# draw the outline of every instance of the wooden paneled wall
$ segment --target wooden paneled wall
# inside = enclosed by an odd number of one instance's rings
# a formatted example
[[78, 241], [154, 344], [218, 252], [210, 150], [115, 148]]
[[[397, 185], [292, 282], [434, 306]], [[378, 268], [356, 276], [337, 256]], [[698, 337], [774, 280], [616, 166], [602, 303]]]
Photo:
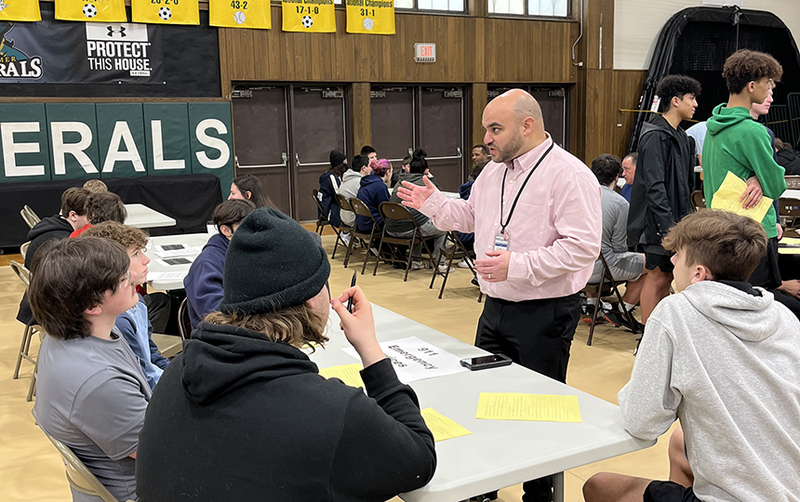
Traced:
[[[273, 5], [273, 30], [219, 29], [222, 81], [362, 82], [383, 83], [424, 82], [439, 83], [504, 82], [570, 83], [576, 81], [576, 74], [571, 65], [569, 51], [578, 33], [577, 23], [569, 21], [511, 20], [468, 16], [453, 16], [398, 13], [396, 17], [396, 36], [345, 34], [345, 11], [337, 10], [337, 32], [329, 34], [291, 33], [281, 31], [281, 9]], [[413, 46], [417, 42], [436, 43], [437, 59], [436, 63], [414, 63]]]

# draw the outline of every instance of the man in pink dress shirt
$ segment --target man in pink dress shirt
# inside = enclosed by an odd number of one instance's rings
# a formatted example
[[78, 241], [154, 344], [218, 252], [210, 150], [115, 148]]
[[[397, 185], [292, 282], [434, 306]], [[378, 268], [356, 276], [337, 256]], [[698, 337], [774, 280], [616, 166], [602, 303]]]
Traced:
[[[594, 262], [599, 255], [602, 230], [602, 215], [600, 189], [594, 176], [584, 163], [559, 147], [545, 131], [540, 106], [531, 95], [516, 88], [497, 97], [486, 106], [482, 121], [486, 132], [484, 140], [493, 157], [474, 184], [469, 200], [449, 200], [425, 179], [425, 187], [405, 184], [397, 191], [404, 204], [430, 216], [438, 229], [475, 233], [476, 268], [481, 289], [488, 297], [477, 329], [476, 345], [492, 353], [503, 353], [519, 364], [562, 382], [566, 380], [570, 347], [580, 315], [579, 292], [590, 278]], [[552, 500], [550, 479], [525, 482], [523, 501]]]

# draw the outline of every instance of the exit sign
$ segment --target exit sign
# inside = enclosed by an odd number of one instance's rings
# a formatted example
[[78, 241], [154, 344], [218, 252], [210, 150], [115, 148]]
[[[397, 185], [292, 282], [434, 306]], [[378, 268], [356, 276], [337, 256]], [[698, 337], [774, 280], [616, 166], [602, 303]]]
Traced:
[[414, 46], [414, 58], [415, 62], [436, 62], [436, 47], [435, 43], [416, 43]]

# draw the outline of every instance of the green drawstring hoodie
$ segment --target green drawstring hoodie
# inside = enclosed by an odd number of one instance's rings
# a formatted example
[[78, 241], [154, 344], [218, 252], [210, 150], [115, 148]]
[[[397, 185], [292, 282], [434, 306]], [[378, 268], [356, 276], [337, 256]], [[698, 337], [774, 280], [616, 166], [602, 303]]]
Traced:
[[[777, 200], [785, 190], [784, 169], [775, 162], [769, 135], [765, 127], [754, 120], [747, 109], [743, 107], [728, 108], [724, 102], [716, 107], [707, 123], [707, 133], [703, 148], [704, 193], [707, 206], [710, 207], [714, 194], [722, 183], [728, 171], [745, 181], [754, 175], [758, 178], [765, 196]], [[761, 222], [769, 238], [777, 237], [777, 217], [774, 206], [772, 205]]]

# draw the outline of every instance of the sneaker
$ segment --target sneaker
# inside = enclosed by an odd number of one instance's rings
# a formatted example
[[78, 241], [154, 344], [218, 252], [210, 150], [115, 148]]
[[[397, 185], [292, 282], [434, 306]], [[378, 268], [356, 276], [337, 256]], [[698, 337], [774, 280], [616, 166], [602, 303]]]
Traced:
[[423, 262], [418, 260], [415, 260], [411, 262], [411, 270], [414, 270], [427, 269], [427, 265]]
[[376, 257], [378, 257], [379, 256], [378, 249], [374, 247], [370, 247], [369, 250], [372, 255]]
[[470, 266], [467, 261], [466, 258], [462, 258], [460, 262], [457, 265], [458, 268], [466, 269], [470, 268]]
[[[595, 304], [587, 304], [584, 313], [583, 318], [584, 322], [591, 323], [594, 310], [598, 306]], [[602, 308], [598, 311], [597, 316], [595, 323], [597, 325], [606, 322]]]
[[448, 267], [447, 263], [443, 263], [439, 265], [438, 266], [438, 272], [442, 274], [446, 274], [449, 272], [454, 272], [456, 268], [450, 267]]
[[626, 328], [637, 333], [643, 333], [644, 325], [637, 320], [630, 311], [633, 322], [633, 327], [631, 327], [627, 317], [625, 314], [617, 310], [612, 310], [605, 312], [605, 319], [616, 326]]
[[348, 233], [341, 232], [343, 233], [340, 233], [340, 238], [342, 242], [343, 242], [345, 246], [349, 246], [351, 239], [351, 235]]

